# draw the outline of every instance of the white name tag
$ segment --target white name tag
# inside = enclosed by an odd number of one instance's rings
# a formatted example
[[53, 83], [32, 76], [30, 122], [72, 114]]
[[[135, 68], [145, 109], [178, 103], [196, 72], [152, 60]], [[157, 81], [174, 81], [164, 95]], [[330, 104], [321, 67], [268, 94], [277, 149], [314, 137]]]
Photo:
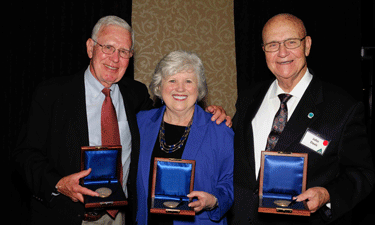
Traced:
[[325, 150], [328, 146], [330, 142], [330, 141], [325, 139], [315, 132], [308, 128], [305, 133], [303, 137], [300, 142], [303, 145], [313, 150], [322, 155], [323, 155]]

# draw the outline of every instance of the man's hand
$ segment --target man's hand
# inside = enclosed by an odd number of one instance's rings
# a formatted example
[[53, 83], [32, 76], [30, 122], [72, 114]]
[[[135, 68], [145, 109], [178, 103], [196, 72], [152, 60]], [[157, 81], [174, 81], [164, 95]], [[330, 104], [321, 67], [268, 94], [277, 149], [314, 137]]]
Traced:
[[212, 117], [211, 119], [212, 121], [216, 121], [217, 124], [221, 124], [225, 119], [226, 121], [226, 125], [229, 127], [233, 126], [232, 125], [232, 121], [230, 116], [227, 116], [227, 115], [224, 109], [220, 106], [211, 105], [206, 108], [205, 111], [210, 113], [214, 115]]
[[313, 213], [314, 213], [322, 206], [330, 201], [330, 196], [327, 190], [328, 189], [326, 189], [322, 187], [312, 187], [314, 188], [310, 188], [301, 194], [297, 196], [296, 197], [298, 202], [302, 201], [307, 200], [307, 205], [309, 210]]
[[196, 212], [198, 212], [204, 209], [212, 209], [216, 204], [216, 199], [213, 195], [206, 192], [200, 191], [193, 191], [187, 195], [187, 197], [192, 198], [196, 197], [199, 200], [189, 203], [188, 207], [194, 208], [195, 213]]
[[91, 173], [91, 168], [87, 169], [89, 170], [86, 170], [76, 173], [70, 175], [62, 178], [59, 181], [56, 185], [58, 192], [59, 192], [70, 198], [71, 198], [72, 201], [77, 202], [79, 201], [83, 203], [84, 200], [83, 195], [87, 195], [94, 196], [98, 197], [100, 195], [98, 193], [86, 188], [79, 185], [79, 180], [87, 176]]

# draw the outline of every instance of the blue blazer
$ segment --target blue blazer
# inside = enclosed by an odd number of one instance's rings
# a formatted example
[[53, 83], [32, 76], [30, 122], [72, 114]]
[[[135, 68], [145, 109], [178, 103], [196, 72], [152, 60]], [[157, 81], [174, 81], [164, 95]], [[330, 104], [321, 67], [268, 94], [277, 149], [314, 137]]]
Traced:
[[[214, 195], [218, 200], [219, 206], [211, 211], [203, 211], [197, 214], [193, 222], [178, 221], [174, 221], [174, 225], [181, 224], [228, 224], [224, 215], [231, 208], [233, 201], [233, 175], [234, 149], [233, 144], [234, 132], [223, 123], [219, 125], [211, 121], [211, 115], [196, 105], [195, 107], [194, 118], [190, 133], [181, 159], [196, 160], [194, 191], [204, 191]], [[163, 107], [147, 111], [142, 111], [137, 114], [137, 117], [141, 140], [137, 180], [137, 199], [138, 203], [137, 214], [137, 222], [141, 225], [147, 224], [148, 214], [147, 199], [149, 195], [149, 177], [151, 157], [165, 109], [165, 105]]]

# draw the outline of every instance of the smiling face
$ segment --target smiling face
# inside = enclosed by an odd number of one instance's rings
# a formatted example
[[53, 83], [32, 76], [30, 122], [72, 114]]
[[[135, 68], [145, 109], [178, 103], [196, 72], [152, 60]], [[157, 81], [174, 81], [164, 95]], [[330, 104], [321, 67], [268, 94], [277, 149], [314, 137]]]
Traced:
[[[129, 59], [123, 58], [119, 55], [118, 49], [131, 49], [132, 44], [131, 33], [127, 30], [119, 26], [114, 25], [110, 25], [103, 28], [99, 31], [96, 42], [100, 43], [95, 45], [95, 42], [91, 38], [86, 42], [87, 50], [88, 55], [90, 59], [90, 71], [97, 80], [103, 85], [108, 88], [114, 83], [116, 83], [121, 80], [127, 68], [129, 63]], [[99, 44], [104, 45], [110, 45], [115, 47], [116, 51], [112, 54], [107, 54], [103, 53], [102, 48]]]
[[[294, 87], [305, 73], [307, 69], [306, 57], [309, 55], [311, 46], [311, 37], [307, 36], [302, 42], [300, 47], [293, 49], [288, 49], [281, 43], [280, 48], [277, 52], [265, 52], [267, 65], [270, 70], [276, 77], [279, 82], [291, 83]], [[292, 19], [288, 19], [284, 16], [276, 16], [268, 21], [263, 30], [263, 43], [266, 44], [272, 42], [282, 42], [288, 39], [295, 38], [302, 39], [305, 35], [305, 30], [302, 23]]]
[[175, 115], [182, 116], [191, 117], [194, 111], [195, 103], [198, 97], [198, 81], [197, 77], [194, 72], [187, 71], [183, 71], [178, 73], [174, 75], [163, 78], [160, 89], [162, 98], [166, 105], [167, 109], [166, 113], [169, 112], [173, 113]]

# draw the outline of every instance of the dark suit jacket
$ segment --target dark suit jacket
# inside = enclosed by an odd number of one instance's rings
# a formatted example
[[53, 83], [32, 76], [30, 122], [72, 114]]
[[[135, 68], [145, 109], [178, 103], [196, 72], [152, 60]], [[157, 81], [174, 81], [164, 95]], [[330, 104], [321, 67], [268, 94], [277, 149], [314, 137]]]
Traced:
[[[16, 149], [13, 153], [14, 159], [21, 174], [24, 178], [34, 197], [31, 201], [32, 221], [36, 224], [82, 224], [84, 209], [83, 204], [73, 202], [67, 197], [61, 194], [55, 198], [51, 195], [57, 182], [63, 177], [80, 171], [80, 147], [89, 145], [88, 130], [86, 111], [84, 81], [84, 71], [75, 75], [51, 79], [38, 87], [32, 101], [29, 119], [25, 129], [20, 133], [20, 140]], [[128, 185], [129, 189], [130, 203], [135, 192], [135, 181], [139, 151], [139, 133], [135, 114], [141, 110], [150, 109], [152, 105], [146, 86], [131, 79], [124, 78], [118, 83], [123, 98], [132, 138], [131, 170]]]
[[[347, 94], [339, 88], [321, 81], [315, 75], [312, 80], [282, 133], [273, 151], [308, 153], [307, 188], [318, 186], [325, 187], [329, 192], [332, 205], [331, 216], [327, 216], [324, 212], [328, 212], [324, 206], [310, 217], [305, 217], [264, 214], [257, 212], [258, 204], [258, 182], [255, 177], [253, 132], [251, 122], [258, 110], [272, 81], [263, 82], [250, 89], [240, 93], [236, 104], [237, 110], [234, 120], [235, 140], [234, 187], [235, 198], [233, 210], [234, 214], [234, 224], [264, 223], [277, 221], [277, 223], [287, 222], [308, 223], [330, 222], [340, 218], [371, 192], [374, 182], [374, 173], [370, 149], [366, 136], [366, 128], [362, 121], [364, 112], [362, 103], [357, 102]], [[323, 155], [319, 154], [300, 144], [302, 138], [308, 127], [331, 141]], [[315, 116], [310, 119], [307, 115], [312, 111]]]

